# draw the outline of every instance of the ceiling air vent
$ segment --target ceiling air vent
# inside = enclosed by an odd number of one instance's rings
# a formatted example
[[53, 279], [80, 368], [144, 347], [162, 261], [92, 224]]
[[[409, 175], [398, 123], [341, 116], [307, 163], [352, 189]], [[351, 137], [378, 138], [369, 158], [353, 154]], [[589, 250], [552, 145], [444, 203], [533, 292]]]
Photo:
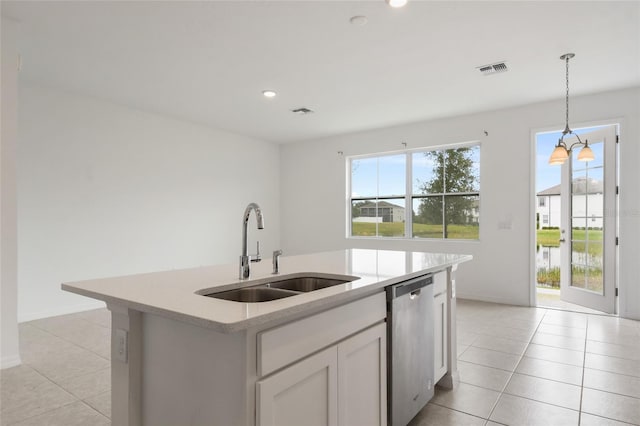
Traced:
[[499, 62], [497, 63], [491, 64], [478, 67], [477, 68], [481, 73], [483, 75], [489, 75], [509, 71], [505, 62]]
[[309, 114], [314, 112], [314, 111], [304, 107], [299, 108], [293, 109], [291, 111], [294, 113], [301, 115], [304, 115]]

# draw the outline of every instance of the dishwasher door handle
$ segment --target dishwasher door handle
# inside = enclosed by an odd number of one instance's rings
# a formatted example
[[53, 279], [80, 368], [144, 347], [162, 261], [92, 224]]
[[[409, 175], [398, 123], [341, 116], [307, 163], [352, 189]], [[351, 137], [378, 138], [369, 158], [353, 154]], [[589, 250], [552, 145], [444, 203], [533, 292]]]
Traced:
[[421, 289], [418, 289], [410, 293], [410, 298], [411, 300], [415, 299], [419, 297], [421, 293]]
[[432, 284], [433, 284], [433, 275], [427, 275], [425, 276], [418, 277], [408, 281], [387, 287], [387, 301], [409, 294], [413, 300], [419, 294], [419, 290]]

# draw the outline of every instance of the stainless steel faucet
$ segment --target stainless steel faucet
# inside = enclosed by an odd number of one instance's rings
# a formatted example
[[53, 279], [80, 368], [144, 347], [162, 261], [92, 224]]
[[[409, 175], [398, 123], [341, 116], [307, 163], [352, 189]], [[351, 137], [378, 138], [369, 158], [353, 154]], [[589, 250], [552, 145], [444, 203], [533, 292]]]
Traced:
[[248, 279], [250, 275], [250, 265], [251, 261], [260, 261], [259, 244], [258, 245], [258, 252], [255, 259], [252, 259], [248, 254], [248, 242], [247, 233], [248, 221], [250, 216], [251, 210], [255, 211], [258, 229], [264, 229], [264, 224], [263, 215], [259, 206], [255, 203], [250, 203], [246, 208], [243, 216], [242, 229], [242, 253], [240, 257], [239, 279]]

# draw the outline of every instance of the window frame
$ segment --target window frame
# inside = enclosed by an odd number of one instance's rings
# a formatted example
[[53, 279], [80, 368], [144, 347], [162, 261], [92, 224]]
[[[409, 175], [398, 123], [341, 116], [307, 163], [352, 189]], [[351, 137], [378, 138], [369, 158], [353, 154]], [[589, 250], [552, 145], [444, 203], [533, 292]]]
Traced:
[[[478, 140], [466, 142], [409, 149], [347, 156], [346, 161], [347, 186], [346, 203], [346, 239], [362, 239], [369, 240], [373, 239], [396, 240], [431, 241], [480, 242], [480, 229], [478, 229], [478, 239], [445, 238], [444, 234], [439, 238], [413, 236], [413, 200], [433, 196], [478, 196], [477, 214], [479, 227], [481, 212], [481, 183], [477, 192], [463, 192], [421, 195], [413, 194], [413, 154], [418, 152], [442, 151], [478, 147], [480, 155], [479, 168], [479, 174], [481, 178], [481, 162], [482, 143]], [[405, 155], [405, 195], [395, 194], [386, 196], [353, 197], [352, 178], [352, 161], [373, 158], [378, 158], [393, 155]], [[354, 201], [370, 201], [375, 202], [403, 198], [405, 204], [404, 227], [404, 236], [383, 236], [379, 235], [377, 222], [376, 224], [376, 236], [353, 235], [353, 226], [352, 207]]]

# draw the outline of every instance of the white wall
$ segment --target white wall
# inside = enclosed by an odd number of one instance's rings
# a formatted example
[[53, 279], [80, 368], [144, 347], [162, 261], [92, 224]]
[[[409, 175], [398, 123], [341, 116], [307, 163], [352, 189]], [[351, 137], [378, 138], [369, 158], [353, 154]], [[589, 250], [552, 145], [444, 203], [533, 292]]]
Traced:
[[279, 149], [277, 145], [77, 95], [20, 83], [18, 171], [19, 291], [18, 314], [21, 321], [97, 307], [99, 302], [59, 290], [61, 282], [237, 261], [241, 250], [241, 218], [248, 202], [260, 203], [265, 215], [265, 229], [257, 232], [253, 215], [249, 232], [251, 253], [259, 236], [267, 260], [272, 249], [279, 248]]
[[[525, 305], [530, 305], [531, 283], [534, 276], [531, 268], [533, 252], [532, 229], [535, 225], [535, 192], [532, 183], [532, 131], [538, 129], [563, 128], [564, 103], [559, 100], [516, 108], [425, 122], [287, 145], [281, 148], [281, 176], [283, 249], [290, 254], [351, 247], [400, 249], [466, 253], [474, 255], [474, 261], [460, 267], [458, 297]], [[481, 173], [480, 240], [476, 242], [346, 239], [346, 156], [401, 150], [404, 142], [411, 148], [475, 141], [481, 142]], [[638, 88], [572, 98], [572, 125], [622, 119], [620, 153], [620, 302], [620, 314], [625, 317], [640, 318], [640, 286], [637, 260], [640, 256], [640, 172], [640, 151], [638, 121], [640, 114], [640, 91]]]
[[20, 364], [18, 341], [17, 314], [17, 232], [16, 170], [15, 165], [17, 140], [17, 119], [18, 87], [17, 52], [15, 45], [17, 34], [17, 24], [2, 17], [1, 24], [1, 48], [2, 52], [1, 77], [1, 126], [0, 149], [0, 232], [1, 236], [0, 253], [0, 296], [1, 314], [0, 368], [6, 368]]

